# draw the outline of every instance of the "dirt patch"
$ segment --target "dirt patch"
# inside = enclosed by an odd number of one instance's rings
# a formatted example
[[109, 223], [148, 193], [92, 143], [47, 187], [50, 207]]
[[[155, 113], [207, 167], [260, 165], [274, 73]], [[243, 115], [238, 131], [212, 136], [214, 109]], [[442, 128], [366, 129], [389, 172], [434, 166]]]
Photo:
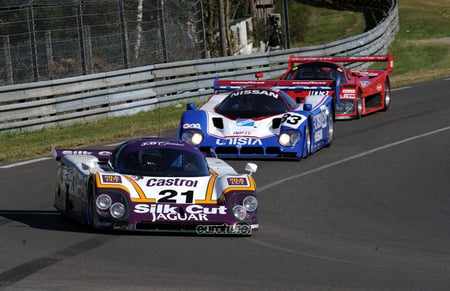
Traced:
[[450, 44], [450, 37], [444, 37], [444, 38], [426, 39], [409, 40], [405, 40], [405, 42], [413, 44]]

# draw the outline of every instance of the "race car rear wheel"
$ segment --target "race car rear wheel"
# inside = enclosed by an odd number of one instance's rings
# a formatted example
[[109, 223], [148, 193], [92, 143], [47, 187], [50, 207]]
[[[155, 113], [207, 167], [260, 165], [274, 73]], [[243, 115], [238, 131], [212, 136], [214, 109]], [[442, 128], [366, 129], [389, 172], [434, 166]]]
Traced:
[[358, 119], [362, 117], [363, 105], [362, 100], [361, 93], [362, 92], [358, 91], [356, 103], [357, 103], [356, 109], [357, 113], [356, 118]]
[[382, 111], [387, 111], [389, 107], [391, 100], [391, 96], [390, 83], [389, 79], [386, 79], [385, 83], [384, 96], [384, 109], [383, 107]]

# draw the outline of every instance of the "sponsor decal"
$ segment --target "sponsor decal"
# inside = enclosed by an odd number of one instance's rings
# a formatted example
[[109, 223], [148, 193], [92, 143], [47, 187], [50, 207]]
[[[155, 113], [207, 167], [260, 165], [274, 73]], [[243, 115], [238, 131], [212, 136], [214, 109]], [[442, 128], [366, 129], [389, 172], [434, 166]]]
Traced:
[[341, 97], [341, 98], [346, 99], [354, 99], [356, 98], [356, 94], [343, 94]]
[[319, 130], [315, 132], [314, 137], [315, 142], [317, 142], [323, 139], [323, 134], [322, 130]]
[[378, 83], [376, 87], [377, 91], [382, 91], [383, 86], [381, 86], [383, 85], [379, 83], [379, 85]]
[[249, 185], [247, 179], [242, 177], [230, 177], [226, 179], [228, 180], [227, 181], [229, 186], [247, 186]]
[[211, 225], [198, 225], [196, 228], [196, 233], [199, 234], [217, 235], [224, 234], [249, 234], [249, 236], [252, 232], [252, 229], [250, 225], [244, 225], [238, 224], [234, 225], [230, 225], [223, 223], [225, 224]]
[[[94, 155], [93, 152], [84, 150], [64, 150], [63, 152], [62, 150], [62, 155]], [[100, 156], [104, 156], [107, 157], [111, 155], [111, 152], [109, 151], [98, 151], [96, 154]]]
[[328, 119], [327, 116], [328, 110], [326, 106], [321, 106], [321, 112], [318, 114], [313, 115], [313, 124], [315, 129], [319, 129], [324, 128], [326, 127], [328, 123]]
[[122, 180], [121, 176], [115, 175], [101, 175], [102, 183], [117, 184], [121, 184], [122, 182]]
[[343, 88], [342, 93], [355, 93], [355, 90], [353, 89], [344, 89]]
[[208, 221], [208, 215], [215, 215], [219, 214], [223, 215], [227, 214], [227, 209], [225, 205], [215, 206], [189, 205], [183, 209], [178, 206], [171, 206], [167, 204], [136, 204], [133, 211], [139, 214], [151, 214], [152, 218], [152, 222], [159, 221]]
[[147, 181], [146, 186], [149, 187], [170, 186], [194, 187], [197, 187], [198, 183], [198, 181], [196, 180], [180, 178], [171, 178], [167, 179], [159, 178], [151, 178]]
[[252, 94], [259, 95], [267, 95], [274, 98], [279, 98], [278, 93], [268, 90], [253, 89], [250, 89], [246, 90], [242, 90], [236, 91], [229, 95], [231, 96], [231, 97], [243, 95], [248, 95]]
[[199, 123], [195, 123], [189, 124], [191, 123], [186, 123], [184, 124], [183, 125], [183, 129], [201, 129], [201, 125]]
[[243, 131], [233, 131], [233, 135], [251, 135], [252, 133], [251, 131], [247, 131], [241, 130]]
[[254, 121], [251, 119], [239, 119], [236, 121], [236, 125], [239, 126], [252, 126], [250, 127], [254, 126]]
[[262, 146], [262, 141], [256, 138], [235, 137], [234, 137], [230, 137], [232, 138], [218, 139], [216, 141], [216, 145], [223, 146], [229, 145], [234, 146], [246, 146], [246, 145], [250, 146], [259, 145], [257, 146]]
[[323, 96], [328, 95], [328, 91], [324, 90], [310, 90], [309, 92], [309, 96]]
[[142, 147], [149, 146], [178, 146], [183, 147], [184, 145], [183, 143], [174, 141], [146, 141], [142, 143], [141, 144]]

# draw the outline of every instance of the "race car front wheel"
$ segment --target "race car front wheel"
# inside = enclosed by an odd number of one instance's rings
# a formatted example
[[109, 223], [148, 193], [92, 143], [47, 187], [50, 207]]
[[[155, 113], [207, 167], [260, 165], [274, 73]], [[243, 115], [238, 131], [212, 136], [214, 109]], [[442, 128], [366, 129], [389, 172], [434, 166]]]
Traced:
[[91, 227], [95, 226], [96, 223], [98, 219], [97, 216], [95, 208], [95, 199], [94, 197], [95, 189], [93, 184], [91, 184], [89, 188], [88, 198], [86, 210], [86, 220], [87, 224]]
[[358, 91], [357, 99], [356, 101], [357, 105], [356, 107], [357, 113], [356, 118], [358, 119], [362, 117], [363, 105], [362, 100], [361, 93], [362, 92]]
[[384, 109], [383, 107], [382, 111], [387, 111], [389, 107], [391, 100], [391, 96], [390, 83], [389, 79], [386, 79], [385, 83], [384, 96]]
[[305, 131], [305, 142], [304, 153], [303, 158], [307, 158], [311, 153], [311, 141], [310, 128], [309, 124], [306, 124]]
[[330, 114], [329, 115], [329, 121], [327, 137], [327, 146], [330, 146], [332, 142], [333, 138], [334, 130], [334, 122], [335, 120], [334, 115], [334, 111], [332, 107]]

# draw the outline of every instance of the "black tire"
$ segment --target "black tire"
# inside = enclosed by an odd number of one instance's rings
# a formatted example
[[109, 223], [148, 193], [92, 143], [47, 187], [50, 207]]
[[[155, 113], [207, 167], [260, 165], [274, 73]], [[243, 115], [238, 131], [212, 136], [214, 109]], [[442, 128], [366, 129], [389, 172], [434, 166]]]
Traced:
[[97, 218], [95, 210], [95, 204], [94, 193], [95, 191], [94, 186], [91, 182], [89, 189], [88, 199], [87, 203], [86, 214], [86, 224], [91, 227], [94, 227], [95, 223], [96, 225]]
[[333, 107], [331, 107], [331, 111], [329, 115], [329, 126], [327, 134], [327, 147], [329, 147], [332, 143], [334, 135], [334, 124], [335, 120], [334, 115], [334, 111]]
[[385, 82], [385, 87], [383, 99], [384, 99], [384, 105], [385, 105], [382, 111], [387, 111], [390, 105], [391, 101], [391, 96], [390, 83], [389, 79], [386, 79]]
[[356, 109], [357, 113], [356, 118], [359, 119], [362, 117], [363, 104], [362, 101], [361, 93], [359, 90], [357, 96], [357, 102], [356, 100], [357, 105]]
[[70, 209], [71, 208], [70, 205], [69, 191], [69, 187], [70, 186], [66, 185], [66, 190], [64, 199], [65, 203], [64, 210], [66, 215], [69, 215]]
[[306, 152], [303, 157], [303, 158], [307, 158], [311, 153], [311, 138], [309, 122], [306, 126], [305, 131], [305, 136], [304, 153], [306, 150]]

